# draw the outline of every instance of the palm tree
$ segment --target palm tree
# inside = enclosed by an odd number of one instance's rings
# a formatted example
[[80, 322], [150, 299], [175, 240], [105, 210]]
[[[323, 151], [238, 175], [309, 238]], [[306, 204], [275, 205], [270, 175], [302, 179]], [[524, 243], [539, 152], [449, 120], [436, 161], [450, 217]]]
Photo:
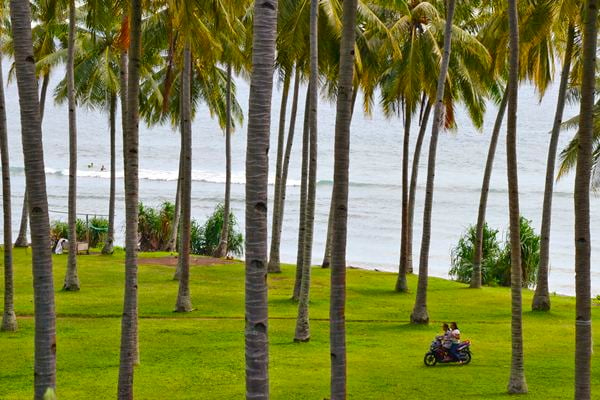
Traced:
[[246, 399], [269, 399], [268, 361], [268, 308], [266, 279], [267, 273], [267, 230], [268, 156], [271, 106], [277, 18], [277, 0], [265, 0], [254, 4], [253, 45], [251, 83], [249, 99], [248, 127], [246, 161], [246, 249], [245, 308]]
[[69, 0], [69, 25], [68, 52], [66, 74], [69, 117], [69, 180], [68, 203], [69, 247], [67, 270], [63, 287], [64, 291], [79, 291], [80, 285], [77, 270], [77, 237], [76, 224], [77, 220], [76, 207], [77, 163], [77, 137], [76, 114], [75, 85], [74, 73], [75, 57], [75, 37], [76, 33], [75, 4], [75, 0]]
[[512, 347], [511, 372], [508, 387], [508, 393], [513, 394], [524, 393], [528, 391], [524, 373], [522, 323], [522, 284], [521, 261], [520, 226], [517, 156], [516, 140], [517, 136], [517, 109], [519, 74], [519, 36], [517, 4], [516, 0], [508, 0], [509, 49], [509, 74], [507, 88], [508, 114], [507, 119], [507, 135], [506, 140], [510, 233], [511, 261], [511, 297], [512, 307], [511, 330]]
[[310, 340], [309, 317], [309, 298], [312, 256], [313, 237], [315, 210], [317, 171], [318, 132], [317, 117], [319, 88], [318, 83], [318, 28], [319, 0], [311, 0], [310, 13], [310, 73], [309, 84], [310, 88], [309, 113], [309, 160], [308, 189], [306, 206], [305, 233], [303, 255], [302, 276], [298, 308], [298, 314], [294, 341], [305, 342]]
[[[4, 226], [3, 225], [4, 241], [4, 309], [0, 331], [16, 331], [18, 326], [14, 309], [13, 265], [12, 248], [11, 189], [10, 179], [10, 175], [6, 113], [3, 78], [1, 70], [2, 64], [2, 55], [0, 51], [0, 151], [2, 166], [2, 183]], [[1, 11], [4, 12], [4, 6]]]
[[298, 248], [297, 253], [296, 272], [295, 281], [292, 298], [293, 301], [298, 301], [300, 297], [301, 286], [304, 261], [303, 262], [305, 244], [306, 214], [306, 203], [308, 187], [307, 183], [308, 179], [309, 145], [310, 133], [309, 122], [310, 106], [309, 108], [310, 96], [310, 83], [307, 89], [307, 93], [305, 103], [303, 127], [302, 146], [301, 174], [299, 206]]
[[552, 203], [554, 180], [555, 162], [562, 119], [566, 98], [567, 89], [570, 73], [575, 37], [575, 26], [570, 22], [568, 29], [567, 36], [567, 40], [561, 76], [556, 110], [548, 152], [544, 197], [542, 212], [542, 218], [540, 252], [540, 259], [538, 271], [538, 277], [535, 294], [532, 303], [532, 309], [540, 311], [548, 311], [551, 307], [548, 285], [549, 256]]
[[347, 212], [348, 200], [350, 126], [352, 115], [354, 58], [357, 0], [343, 1], [343, 25], [340, 43], [340, 56], [335, 135], [334, 172], [334, 179], [332, 197], [334, 204], [334, 215], [332, 239], [330, 309], [330, 345], [331, 367], [331, 400], [345, 400], [347, 395], [346, 388], [346, 356], [345, 323], [346, 267]]
[[593, 108], [594, 104], [595, 76], [598, 30], [597, 26], [598, 10], [598, 0], [586, 0], [585, 5], [585, 19], [583, 31], [583, 56], [580, 117], [578, 137], [579, 141], [576, 172], [574, 201], [575, 211], [575, 234], [576, 302], [575, 399], [587, 400], [591, 398], [591, 352], [592, 348], [590, 271], [591, 265], [590, 210], [590, 198], [589, 191], [591, 178], [594, 118]]
[[13, 40], [22, 129], [22, 140], [30, 217], [32, 253], [32, 261], [35, 315], [35, 353], [34, 372], [35, 400], [42, 400], [47, 395], [52, 397], [56, 386], [56, 346], [55, 323], [54, 290], [51, 250], [48, 244], [49, 221], [42, 139], [42, 135], [31, 29], [32, 29], [30, 3], [24, 0], [10, 0], [10, 10]]
[[129, 4], [129, 16], [130, 39], [128, 55], [126, 123], [125, 127], [123, 144], [125, 176], [125, 200], [126, 222], [125, 245], [126, 249], [124, 306], [121, 328], [120, 366], [119, 373], [118, 396], [119, 400], [133, 400], [133, 369], [138, 354], [137, 349], [137, 273], [138, 189], [139, 185], [138, 176], [139, 110], [139, 78], [141, 51], [141, 17], [142, 9], [141, 0], [131, 0]]
[[429, 150], [428, 171], [427, 176], [426, 193], [423, 218], [423, 231], [421, 245], [418, 286], [415, 304], [411, 317], [411, 323], [426, 324], [429, 322], [429, 316], [427, 310], [427, 289], [428, 271], [429, 251], [431, 232], [431, 218], [432, 210], [437, 142], [439, 133], [442, 123], [442, 111], [445, 85], [449, 67], [451, 46], [452, 24], [455, 7], [455, 0], [449, 0], [447, 3], [445, 29], [444, 36], [444, 48], [438, 80], [431, 136]]
[[180, 264], [179, 288], [175, 311], [178, 312], [192, 312], [192, 306], [189, 285], [190, 252], [191, 240], [191, 214], [192, 142], [191, 97], [191, 88], [192, 68], [191, 53], [189, 41], [188, 37], [184, 46], [181, 96], [182, 124], [181, 138], [182, 160], [181, 200], [182, 210], [181, 245], [179, 254]]

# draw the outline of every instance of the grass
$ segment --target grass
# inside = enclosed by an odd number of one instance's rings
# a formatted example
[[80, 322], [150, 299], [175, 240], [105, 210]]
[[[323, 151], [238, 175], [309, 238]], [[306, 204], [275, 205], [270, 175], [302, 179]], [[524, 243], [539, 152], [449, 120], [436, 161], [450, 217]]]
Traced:
[[[468, 289], [465, 285], [436, 278], [430, 278], [428, 298], [431, 326], [411, 326], [408, 321], [415, 295], [393, 293], [395, 274], [348, 269], [347, 311], [348, 389], [350, 399], [438, 399], [440, 395], [463, 399], [505, 399], [510, 367], [510, 291], [505, 288]], [[141, 365], [135, 370], [135, 391], [137, 399], [238, 399], [244, 397], [244, 269], [241, 263], [191, 267], [191, 289], [195, 311], [188, 314], [173, 314], [178, 282], [172, 281], [173, 267], [144, 265], [143, 258], [158, 254], [141, 254], [139, 273], [139, 316]], [[83, 290], [77, 293], [59, 292], [66, 268], [66, 256], [54, 257], [57, 319], [57, 391], [60, 399], [113, 399], [116, 393], [119, 358], [120, 317], [123, 297], [123, 252], [112, 256], [79, 256], [79, 274]], [[329, 335], [328, 331], [329, 271], [315, 268], [311, 287], [311, 342], [293, 343], [297, 306], [289, 300], [294, 278], [294, 266], [284, 266], [282, 274], [269, 277], [270, 324], [270, 378], [272, 399], [323, 399], [329, 397]], [[528, 399], [573, 399], [574, 355], [574, 298], [552, 296], [553, 310], [548, 313], [529, 312], [532, 293], [526, 290], [524, 297], [525, 368], [529, 390]], [[15, 252], [16, 308], [20, 330], [15, 333], [0, 332], [0, 400], [31, 399], [33, 383], [33, 314], [30, 252], [18, 248]], [[468, 366], [442, 365], [428, 368], [423, 365], [423, 356], [442, 321], [457, 321], [465, 338], [472, 339], [473, 361]], [[593, 359], [592, 393], [600, 393], [599, 359]], [[600, 306], [593, 309], [595, 320], [600, 316]], [[409, 285], [415, 289], [416, 277], [410, 276]], [[596, 323], [594, 333], [597, 338], [600, 330]], [[598, 341], [593, 350], [600, 353]]]

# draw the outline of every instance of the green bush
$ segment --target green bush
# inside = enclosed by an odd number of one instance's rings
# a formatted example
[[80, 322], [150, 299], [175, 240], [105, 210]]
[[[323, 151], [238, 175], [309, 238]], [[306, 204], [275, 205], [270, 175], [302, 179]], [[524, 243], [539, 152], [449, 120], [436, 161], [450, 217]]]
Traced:
[[141, 251], [160, 251], [165, 250], [170, 238], [174, 214], [174, 205], [169, 202], [165, 202], [157, 209], [145, 206], [141, 203], [139, 204], [138, 229], [140, 248]]
[[[97, 247], [102, 243], [103, 243], [106, 237], [106, 229], [108, 226], [108, 220], [104, 218], [94, 217], [89, 220], [90, 227], [89, 232], [89, 243], [90, 247]], [[69, 239], [69, 231], [67, 222], [56, 220], [51, 223], [50, 230], [50, 237], [53, 248], [57, 241], [62, 238]], [[76, 227], [77, 241], [82, 242], [86, 242], [88, 238], [88, 227], [85, 220], [77, 218], [76, 223]], [[100, 230], [93, 229], [92, 227], [100, 228]]]
[[[472, 275], [474, 254], [476, 235], [476, 225], [471, 225], [459, 240], [458, 244], [451, 252], [451, 267], [449, 274], [451, 278], [460, 282], [470, 283]], [[499, 231], [491, 228], [485, 222], [483, 231], [482, 256], [482, 280], [483, 284], [494, 284], [494, 278], [489, 276], [489, 272], [493, 270], [501, 252], [500, 244], [498, 240], [498, 235]]]
[[[206, 255], [212, 255], [218, 246], [223, 225], [224, 209], [223, 205], [219, 204], [204, 225], [200, 226], [196, 221], [192, 221], [191, 238], [191, 251], [193, 254]], [[229, 220], [228, 248], [226, 253], [238, 256], [243, 255], [243, 237], [241, 233], [237, 231], [237, 221], [233, 213], [230, 213]]]
[[[486, 223], [484, 230], [483, 256], [482, 263], [482, 283], [489, 285], [511, 286], [511, 272], [510, 243], [508, 234], [501, 248], [497, 238], [498, 231], [489, 228]], [[521, 216], [520, 223], [521, 260], [523, 279], [523, 287], [530, 287], [535, 285], [539, 264], [541, 238], [533, 229], [530, 221]], [[451, 267], [449, 274], [451, 278], [464, 283], [470, 283], [471, 277], [475, 235], [475, 226], [470, 226], [451, 253]]]

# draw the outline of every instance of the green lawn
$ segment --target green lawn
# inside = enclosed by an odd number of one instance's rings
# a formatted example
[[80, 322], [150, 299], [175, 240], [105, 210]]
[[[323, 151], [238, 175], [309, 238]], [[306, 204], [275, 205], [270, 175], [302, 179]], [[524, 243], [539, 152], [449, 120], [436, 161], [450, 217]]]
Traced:
[[[408, 321], [415, 295], [393, 293], [395, 274], [348, 269], [347, 315], [348, 389], [350, 399], [436, 399], [448, 397], [455, 399], [488, 399], [505, 398], [510, 366], [510, 291], [505, 288], [469, 289], [464, 285], [435, 278], [430, 279], [429, 307], [432, 323], [429, 327], [411, 326]], [[135, 371], [136, 399], [240, 399], [244, 397], [243, 264], [191, 267], [191, 289], [195, 311], [184, 315], [173, 313], [178, 283], [172, 280], [173, 267], [144, 265], [143, 258], [157, 256], [146, 254], [140, 259], [139, 278], [140, 350], [142, 363]], [[122, 253], [113, 256], [79, 256], [79, 271], [82, 289], [79, 293], [59, 292], [66, 268], [66, 255], [54, 258], [57, 314], [58, 374], [57, 391], [60, 399], [113, 399], [116, 394], [119, 357], [120, 316], [123, 298], [124, 258]], [[296, 305], [289, 300], [293, 284], [294, 266], [284, 266], [283, 273], [269, 278], [270, 314], [270, 378], [272, 399], [323, 399], [329, 396], [328, 302], [329, 270], [313, 269], [311, 312], [311, 342], [301, 344], [293, 343]], [[533, 313], [528, 310], [532, 293], [524, 293], [524, 323], [526, 375], [531, 399], [573, 399], [574, 341], [574, 298], [552, 297], [553, 309], [551, 313]], [[0, 400], [30, 399], [32, 395], [33, 365], [33, 314], [30, 252], [15, 250], [16, 308], [20, 330], [16, 333], [0, 332]], [[423, 365], [423, 356], [442, 321], [457, 321], [465, 338], [472, 339], [473, 362], [467, 366], [445, 365], [428, 368]], [[600, 398], [600, 358], [596, 357], [592, 374], [594, 398]], [[600, 338], [600, 324], [594, 324], [594, 335]], [[594, 307], [594, 319], [600, 318], [600, 307]], [[595, 354], [600, 354], [600, 343], [598, 339], [594, 346]], [[410, 287], [415, 289], [416, 277], [409, 278]]]

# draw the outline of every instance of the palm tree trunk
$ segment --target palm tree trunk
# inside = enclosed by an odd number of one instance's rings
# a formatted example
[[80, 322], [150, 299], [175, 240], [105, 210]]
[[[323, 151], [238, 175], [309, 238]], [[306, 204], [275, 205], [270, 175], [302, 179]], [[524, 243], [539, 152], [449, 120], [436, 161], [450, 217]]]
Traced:
[[192, 137], [191, 104], [191, 53], [189, 41], [187, 41], [184, 49], [181, 97], [182, 95], [182, 133], [181, 137], [182, 161], [182, 170], [183, 172], [181, 190], [182, 225], [181, 236], [181, 246], [179, 254], [179, 259], [181, 263], [181, 268], [179, 280], [179, 288], [175, 311], [178, 312], [192, 312], [192, 307], [189, 284], [191, 232], [191, 203]]
[[117, 103], [116, 93], [112, 93], [110, 99], [110, 106], [109, 115], [110, 123], [110, 142], [111, 162], [110, 166], [111, 172], [108, 224], [108, 230], [106, 242], [102, 250], [102, 254], [113, 254], [114, 234], [115, 199], [116, 185], [116, 106], [116, 101]]
[[451, 48], [451, 38], [455, 5], [455, 0], [448, 0], [446, 4], [446, 18], [444, 38], [444, 48], [438, 80], [433, 122], [429, 150], [426, 190], [423, 218], [423, 227], [420, 256], [419, 275], [416, 299], [414, 308], [411, 317], [411, 322], [418, 324], [428, 324], [429, 320], [429, 316], [427, 310], [427, 293], [429, 252], [431, 235], [431, 224], [433, 200], [437, 143], [440, 129], [443, 124], [443, 103], [445, 84], [448, 71]]
[[417, 138], [413, 158], [409, 194], [408, 230], [406, 240], [406, 268], [407, 274], [413, 273], [413, 239], [414, 217], [416, 198], [416, 191], [418, 180], [419, 167], [421, 151], [429, 119], [431, 114], [432, 105], [427, 99], [427, 103], [421, 117], [421, 124]]
[[508, 95], [506, 89], [499, 107], [492, 133], [485, 167], [479, 204], [474, 255], [473, 260], [473, 267], [470, 288], [481, 288], [482, 282], [482, 275], [483, 239], [483, 235], [486, 216], [487, 204], [489, 189], [497, 145], [507, 105]]
[[[177, 250], [177, 239], [179, 234], [180, 228], [179, 230], [181, 211], [181, 191], [182, 169], [183, 154], [182, 151], [183, 149], [180, 148], [177, 183], [176, 188], [174, 211], [173, 215], [173, 219], [171, 227], [171, 235], [166, 247], [166, 251], [173, 252]], [[176, 280], [180, 279], [177, 276]]]
[[14, 43], [14, 54], [19, 98], [22, 140], [31, 230], [32, 260], [35, 318], [35, 353], [34, 372], [35, 400], [42, 400], [46, 394], [53, 396], [56, 386], [56, 343], [54, 289], [51, 250], [48, 244], [49, 221], [41, 126], [31, 28], [31, 12], [29, 2], [21, 0], [10, 0], [11, 25]]
[[[290, 122], [285, 151], [282, 168], [281, 179], [281, 184], [278, 201], [279, 207], [279, 222], [276, 231], [280, 242], [281, 238], [285, 206], [285, 202], [287, 189], [287, 182], [289, 167], [295, 132], [296, 119], [297, 117], [298, 103], [300, 80], [300, 70], [296, 69], [292, 106], [290, 118]], [[276, 248], [279, 253], [280, 244], [279, 242], [276, 247]]]
[[406, 278], [408, 272], [406, 263], [407, 259], [408, 227], [409, 201], [409, 157], [410, 137], [411, 117], [412, 111], [407, 101], [405, 104], [404, 117], [405, 121], [403, 147], [402, 176], [402, 211], [401, 234], [401, 246], [400, 253], [399, 272], [395, 289], [398, 292], [408, 292], [408, 286]]
[[272, 223], [272, 229], [270, 253], [268, 268], [268, 273], [281, 273], [280, 260], [279, 253], [280, 235], [277, 228], [280, 224], [280, 204], [277, 200], [280, 198], [281, 186], [281, 174], [285, 141], [285, 126], [289, 93], [291, 78], [291, 72], [288, 68], [285, 72], [281, 102], [279, 120], [278, 139], [276, 159], [276, 164]]
[[139, 354], [137, 350], [138, 341], [137, 328], [137, 266], [138, 222], [138, 192], [139, 182], [138, 178], [139, 118], [139, 73], [141, 53], [141, 0], [130, 0], [130, 41], [127, 80], [127, 100], [126, 119], [123, 145], [125, 176], [124, 186], [125, 193], [126, 229], [125, 241], [126, 249], [125, 272], [125, 288], [123, 314], [121, 328], [121, 339], [118, 396], [119, 400], [133, 400], [133, 375], [134, 365]]
[[[28, 223], [28, 204], [27, 187], [25, 186], [23, 201], [22, 212], [20, 223], [19, 233], [15, 242], [14, 246], [19, 248], [24, 247], [28, 247], [27, 235]], [[44, 121], [43, 120], [47, 90], [49, 83], [49, 73], [45, 73], [43, 76], [41, 89], [40, 92], [40, 121]]]
[[[330, 201], [330, 208], [328, 216], [328, 226], [326, 236], [326, 240], [324, 252], [323, 261], [321, 265], [322, 268], [329, 268], [331, 263], [331, 245], [333, 229], [333, 208], [334, 210], [333, 197]], [[353, 87], [352, 100], [352, 107], [351, 111], [353, 116], [358, 93], [358, 86], [356, 83]]]
[[16, 331], [18, 327], [14, 307], [13, 265], [12, 246], [12, 222], [11, 199], [10, 169], [8, 145], [8, 134], [7, 129], [4, 87], [2, 72], [2, 54], [0, 51], [0, 152], [2, 168], [2, 193], [3, 211], [4, 255], [4, 309], [0, 331]]
[[75, 15], [75, 0], [69, 0], [69, 28], [68, 43], [67, 70], [67, 87], [69, 122], [69, 179], [68, 202], [69, 247], [69, 250], [66, 274], [63, 289], [67, 291], [79, 291], [80, 285], [77, 270], [77, 239], [76, 228], [77, 216], [76, 211], [77, 187], [77, 136], [76, 113], [76, 106], [74, 82], [75, 33], [76, 26]]
[[540, 253], [540, 259], [538, 273], [538, 277], [535, 294], [532, 303], [532, 309], [539, 311], [549, 311], [551, 306], [548, 286], [549, 258], [551, 226], [552, 201], [554, 180], [555, 164], [561, 125], [566, 98], [566, 94], [570, 72], [575, 33], [575, 29], [573, 23], [568, 26], [567, 43], [561, 76], [557, 105], [548, 153], [545, 187], [542, 214]]
[[308, 187], [308, 167], [310, 131], [309, 124], [309, 120], [310, 84], [307, 90], [305, 105], [302, 149], [301, 178], [299, 203], [299, 217], [298, 240], [298, 244], [296, 268], [296, 275], [292, 300], [299, 301], [302, 280], [305, 234], [306, 222], [306, 203]]
[[334, 172], [334, 179], [332, 197], [334, 204], [334, 216], [332, 240], [331, 275], [330, 310], [330, 322], [331, 400], [345, 400], [347, 395], [346, 386], [346, 375], [347, 365], [346, 361], [345, 318], [346, 276], [346, 253], [348, 201], [350, 127], [352, 116], [353, 80], [355, 35], [357, 0], [343, 1], [343, 25], [340, 46], [340, 67], [338, 87], [335, 133]]
[[225, 131], [226, 169], [226, 177], [225, 188], [224, 205], [223, 224], [219, 244], [215, 252], [214, 256], [219, 258], [226, 257], [228, 253], [228, 239], [229, 235], [231, 188], [231, 124], [231, 93], [232, 71], [231, 64], [227, 64], [227, 71], [226, 104], [226, 127]]
[[598, 0], [587, 0], [584, 13], [586, 17], [583, 30], [583, 75], [582, 79], [579, 137], [574, 195], [575, 219], [575, 250], [576, 286], [576, 338], [575, 361], [575, 400], [589, 400], [591, 396], [591, 355], [592, 351], [591, 306], [591, 285], [590, 278], [591, 258], [590, 213], [590, 197], [589, 193], [591, 177], [594, 121], [593, 109], [594, 105], [595, 75], [598, 30], [597, 26], [598, 10]]
[[519, 72], [519, 38], [518, 17], [516, 0], [508, 0], [509, 39], [509, 77], [507, 86], [508, 96], [507, 134], [506, 142], [510, 232], [511, 266], [511, 300], [512, 304], [511, 333], [512, 350], [510, 379], [508, 386], [508, 393], [515, 394], [528, 392], [524, 372], [522, 321], [522, 287], [519, 202], [517, 152], [516, 142], [517, 136], [517, 112]]
[[246, 398], [256, 400], [269, 400], [268, 351], [267, 251], [268, 243], [267, 229], [268, 181], [268, 154], [271, 119], [270, 121], [277, 24], [277, 0], [264, 0], [254, 4], [253, 48], [251, 81], [249, 98], [248, 126], [246, 160], [246, 231], [245, 322]]
[[310, 89], [309, 112], [309, 127], [310, 131], [309, 140], [310, 147], [309, 152], [309, 163], [308, 186], [306, 209], [306, 221], [304, 249], [301, 284], [296, 327], [294, 342], [308, 342], [310, 338], [309, 309], [310, 287], [315, 210], [316, 194], [318, 150], [318, 93], [319, 89], [318, 82], [318, 14], [319, 0], [311, 0], [310, 13], [310, 32], [309, 36], [310, 48], [310, 70], [309, 85]]

